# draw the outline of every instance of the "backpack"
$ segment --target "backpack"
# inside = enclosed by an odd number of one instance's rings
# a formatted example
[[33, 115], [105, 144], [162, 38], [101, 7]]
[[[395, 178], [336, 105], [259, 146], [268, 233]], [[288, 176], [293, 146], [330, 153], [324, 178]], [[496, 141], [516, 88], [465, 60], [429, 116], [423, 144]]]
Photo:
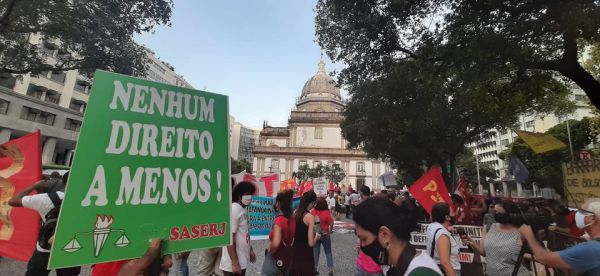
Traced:
[[38, 244], [42, 249], [50, 250], [51, 246], [49, 240], [54, 234], [61, 205], [62, 201], [59, 197], [56, 191], [47, 193], [47, 194], [51, 200], [54, 208], [49, 211], [45, 216], [45, 222], [43, 223], [38, 236]]
[[[285, 237], [286, 236], [282, 235], [282, 239], [279, 248], [275, 252], [271, 254], [275, 262], [276, 266], [280, 271], [285, 272], [289, 271], [292, 265], [293, 257], [293, 248], [292, 250], [294, 239], [291, 235], [290, 219], [287, 219], [287, 226], [288, 239], [291, 239], [291, 241], [286, 241]], [[279, 215], [282, 216], [284, 215]]]

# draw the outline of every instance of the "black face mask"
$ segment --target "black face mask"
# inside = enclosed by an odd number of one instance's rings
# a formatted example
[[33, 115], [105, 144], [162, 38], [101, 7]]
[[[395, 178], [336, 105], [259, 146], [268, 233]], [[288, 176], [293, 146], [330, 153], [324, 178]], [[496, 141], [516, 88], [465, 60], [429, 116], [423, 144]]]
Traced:
[[510, 219], [508, 214], [506, 213], [496, 213], [494, 216], [495, 221], [499, 223], [504, 224], [509, 223], [509, 219]]
[[377, 240], [376, 238], [371, 244], [364, 246], [360, 247], [361, 251], [374, 260], [377, 264], [382, 265], [387, 265], [388, 259], [388, 252], [381, 246]]

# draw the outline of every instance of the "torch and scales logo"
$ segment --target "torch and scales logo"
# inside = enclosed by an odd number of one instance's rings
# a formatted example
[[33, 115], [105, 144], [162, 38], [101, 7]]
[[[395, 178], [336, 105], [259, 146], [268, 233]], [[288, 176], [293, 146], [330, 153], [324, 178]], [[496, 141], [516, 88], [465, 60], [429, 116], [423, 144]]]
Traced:
[[123, 229], [113, 229], [111, 225], [115, 222], [112, 215], [97, 214], [96, 221], [93, 230], [88, 232], [77, 232], [74, 236], [65, 246], [63, 250], [70, 253], [79, 251], [82, 247], [77, 238], [81, 239], [81, 236], [85, 236], [92, 235], [92, 243], [94, 251], [94, 257], [99, 257], [110, 234], [114, 233], [116, 234], [122, 234], [117, 240], [114, 245], [118, 247], [127, 247], [130, 243]]

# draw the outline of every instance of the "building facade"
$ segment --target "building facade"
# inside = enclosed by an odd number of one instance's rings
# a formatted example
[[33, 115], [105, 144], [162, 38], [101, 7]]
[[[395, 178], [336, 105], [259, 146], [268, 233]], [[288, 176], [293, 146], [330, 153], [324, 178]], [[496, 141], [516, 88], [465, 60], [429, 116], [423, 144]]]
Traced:
[[254, 148], [258, 143], [260, 131], [255, 129], [249, 128], [245, 126], [239, 122], [237, 122], [233, 116], [230, 116], [230, 156], [235, 160], [244, 160], [249, 163], [253, 163], [253, 152]]
[[347, 141], [343, 138], [340, 125], [343, 119], [343, 105], [339, 89], [335, 84], [333, 80], [326, 72], [324, 63], [321, 59], [318, 65], [318, 73], [307, 80], [304, 86], [295, 106], [292, 111], [286, 127], [276, 127], [270, 126], [265, 123], [259, 137], [259, 142], [254, 151], [253, 170], [258, 176], [273, 173], [280, 173], [280, 179], [289, 179], [298, 168], [303, 165], [314, 167], [320, 164], [339, 164], [346, 173], [346, 177], [341, 184], [346, 187], [350, 186], [357, 189], [364, 185], [377, 190], [382, 188], [377, 185], [377, 177], [390, 169], [386, 163], [368, 158], [366, 153], [360, 150], [352, 150], [347, 148]]
[[[51, 71], [34, 74], [15, 75], [9, 74], [0, 75], [0, 144], [38, 130], [41, 130], [43, 147], [42, 154], [42, 161], [43, 165], [57, 164], [70, 166], [83, 117], [89, 97], [92, 81], [75, 70], [65, 71], [65, 72]], [[152, 52], [148, 50], [149, 64], [148, 79], [189, 88], [192, 86], [175, 73], [172, 67], [156, 58]], [[47, 41], [38, 36], [30, 36], [30, 43], [37, 43], [41, 45], [41, 50], [49, 64], [54, 64], [69, 53], [61, 52], [58, 42]]]

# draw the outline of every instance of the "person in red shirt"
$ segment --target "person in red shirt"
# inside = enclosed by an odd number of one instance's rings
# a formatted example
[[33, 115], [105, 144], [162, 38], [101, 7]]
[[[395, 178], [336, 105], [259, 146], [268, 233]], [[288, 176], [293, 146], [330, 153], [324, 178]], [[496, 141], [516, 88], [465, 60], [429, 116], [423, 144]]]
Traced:
[[451, 194], [451, 199], [454, 205], [455, 209], [456, 220], [456, 224], [461, 225], [470, 225], [473, 223], [472, 218], [470, 207], [469, 207], [461, 196], [454, 194], [452, 196]]
[[269, 237], [270, 242], [267, 250], [265, 250], [265, 259], [261, 271], [261, 275], [271, 276], [280, 275], [283, 270], [290, 269], [285, 267], [280, 267], [284, 265], [282, 264], [278, 266], [277, 261], [274, 259], [279, 256], [285, 257], [286, 253], [280, 251], [287, 250], [290, 252], [286, 254], [291, 257], [292, 243], [295, 231], [295, 221], [291, 217], [293, 212], [292, 207], [292, 202], [294, 191], [290, 189], [278, 193], [275, 200], [274, 209], [278, 214], [274, 221]]
[[[323, 247], [326, 257], [328, 269], [329, 269], [329, 275], [333, 275], [333, 259], [331, 249], [331, 234], [333, 227], [334, 220], [328, 208], [327, 201], [323, 198], [319, 198], [316, 202], [315, 208], [310, 212], [315, 218], [315, 231], [321, 235], [321, 238], [316, 243], [313, 249], [314, 251], [315, 266], [318, 267], [321, 248], [321, 246]], [[315, 271], [317, 271], [316, 267], [315, 267]]]

